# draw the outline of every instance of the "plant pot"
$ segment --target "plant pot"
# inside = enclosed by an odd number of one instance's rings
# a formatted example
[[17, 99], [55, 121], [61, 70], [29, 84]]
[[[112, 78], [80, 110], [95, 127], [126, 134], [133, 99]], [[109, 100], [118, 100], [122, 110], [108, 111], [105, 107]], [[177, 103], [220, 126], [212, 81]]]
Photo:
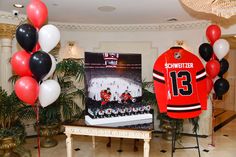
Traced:
[[58, 144], [57, 140], [56, 140], [52, 137], [56, 135], [60, 132], [61, 125], [59, 124], [53, 124], [51, 125], [41, 125], [40, 128], [40, 136], [44, 137], [44, 138], [40, 143], [41, 147], [45, 148], [49, 148], [54, 147]]
[[13, 153], [13, 149], [16, 147], [16, 143], [13, 137], [5, 137], [7, 138], [0, 139], [0, 149], [3, 153], [3, 156], [1, 157], [20, 157], [19, 154], [18, 154], [14, 152]]

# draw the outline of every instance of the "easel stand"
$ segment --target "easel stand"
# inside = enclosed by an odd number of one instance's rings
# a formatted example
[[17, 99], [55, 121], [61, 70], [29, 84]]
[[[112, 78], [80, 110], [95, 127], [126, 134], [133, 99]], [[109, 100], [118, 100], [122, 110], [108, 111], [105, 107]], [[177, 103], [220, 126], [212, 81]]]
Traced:
[[196, 130], [195, 135], [197, 146], [189, 147], [184, 147], [176, 148], [175, 144], [176, 142], [177, 137], [176, 139], [177, 130], [176, 127], [177, 129], [177, 121], [175, 121], [175, 127], [173, 131], [172, 132], [172, 150], [171, 157], [173, 157], [175, 150], [180, 149], [198, 149], [198, 153], [199, 157], [201, 157], [199, 145], [198, 136], [197, 132]]

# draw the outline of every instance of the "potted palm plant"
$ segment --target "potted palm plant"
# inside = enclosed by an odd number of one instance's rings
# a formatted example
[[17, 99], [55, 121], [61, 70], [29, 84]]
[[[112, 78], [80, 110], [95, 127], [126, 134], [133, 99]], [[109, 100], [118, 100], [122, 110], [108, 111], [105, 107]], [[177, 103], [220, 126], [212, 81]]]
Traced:
[[7, 92], [0, 87], [0, 149], [2, 152], [4, 157], [9, 156], [9, 157], [13, 156], [15, 157], [20, 156], [16, 153], [12, 151], [24, 141], [26, 135], [24, 126], [19, 119], [23, 118], [27, 118], [28, 115], [24, 115], [24, 109], [25, 105], [18, 99], [14, 92], [13, 92], [9, 95], [8, 96]]
[[41, 146], [47, 148], [52, 147], [57, 145], [57, 141], [52, 137], [57, 134], [61, 131], [61, 123], [68, 121], [72, 121], [80, 118], [82, 113], [82, 109], [77, 105], [76, 98], [80, 97], [81, 103], [82, 105], [84, 102], [84, 89], [77, 86], [83, 79], [84, 73], [83, 64], [83, 60], [76, 60], [68, 59], [62, 61], [58, 63], [55, 73], [53, 77], [58, 80], [61, 87], [61, 92], [59, 98], [55, 102], [48, 106], [44, 108], [40, 107], [39, 112], [39, 122], [40, 134], [46, 138], [41, 142]]

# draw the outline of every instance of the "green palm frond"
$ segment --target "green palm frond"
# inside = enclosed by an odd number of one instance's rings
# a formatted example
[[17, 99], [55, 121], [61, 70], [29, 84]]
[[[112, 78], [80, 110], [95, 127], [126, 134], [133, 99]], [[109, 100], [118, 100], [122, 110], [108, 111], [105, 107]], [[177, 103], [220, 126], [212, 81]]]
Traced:
[[153, 82], [147, 82], [143, 81], [142, 84], [142, 91], [143, 93], [142, 98], [144, 103], [149, 104], [156, 106], [157, 106], [156, 98], [155, 93], [149, 91], [148, 89], [152, 87], [153, 89]]
[[36, 114], [34, 108], [36, 108], [29, 105], [24, 104], [22, 108], [19, 110], [18, 115], [20, 119], [30, 120], [31, 119], [36, 119]]
[[[17, 145], [21, 144], [24, 140], [26, 135], [24, 126], [20, 121], [23, 117], [21, 116], [22, 110], [25, 106], [24, 103], [19, 100], [16, 95], [15, 92], [12, 92], [9, 96], [6, 91], [0, 87], [0, 138], [9, 137], [9, 136], [13, 137], [16, 142]], [[25, 113], [24, 116], [25, 117], [29, 118], [28, 117]]]
[[15, 82], [21, 77], [18, 75], [15, 75], [11, 76], [8, 80], [10, 83], [15, 84]]
[[58, 83], [59, 83], [61, 88], [61, 92], [59, 97], [55, 102], [44, 108], [40, 107], [40, 123], [44, 124], [48, 124], [67, 121], [71, 121], [75, 117], [80, 117], [82, 110], [74, 101], [75, 98], [78, 97], [81, 99], [83, 104], [84, 104], [85, 94], [84, 89], [79, 89], [74, 85], [84, 79], [84, 64], [83, 60], [79, 60], [67, 59], [58, 63], [54, 74], [54, 78], [57, 78]]
[[195, 133], [199, 130], [199, 122], [198, 124], [199, 120], [199, 117], [194, 117], [196, 118], [190, 118], [189, 121], [191, 124], [192, 122], [193, 128], [192, 130], [194, 134]]
[[145, 89], [149, 88], [153, 88], [154, 86], [153, 82], [149, 82], [144, 80], [142, 82], [142, 88]]
[[84, 77], [84, 64], [83, 60], [76, 60], [70, 59], [66, 59], [58, 63], [56, 69], [56, 73], [64, 73], [64, 76], [76, 76], [76, 79], [80, 80], [79, 81], [83, 79]]

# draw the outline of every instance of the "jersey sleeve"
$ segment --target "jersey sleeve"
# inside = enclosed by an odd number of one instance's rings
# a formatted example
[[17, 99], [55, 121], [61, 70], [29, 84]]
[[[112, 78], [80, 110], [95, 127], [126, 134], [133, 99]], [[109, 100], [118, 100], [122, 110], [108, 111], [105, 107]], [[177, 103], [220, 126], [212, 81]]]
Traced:
[[196, 79], [197, 85], [198, 95], [202, 110], [206, 110], [207, 108], [207, 94], [208, 96], [206, 89], [207, 82], [206, 77], [206, 73], [205, 69], [200, 60], [199, 59], [199, 63], [197, 63]]
[[157, 60], [154, 66], [153, 71], [154, 88], [155, 93], [157, 102], [159, 109], [160, 113], [168, 112], [167, 111], [167, 100], [166, 85], [166, 81], [164, 75], [163, 68], [164, 70], [164, 65], [160, 65]]

